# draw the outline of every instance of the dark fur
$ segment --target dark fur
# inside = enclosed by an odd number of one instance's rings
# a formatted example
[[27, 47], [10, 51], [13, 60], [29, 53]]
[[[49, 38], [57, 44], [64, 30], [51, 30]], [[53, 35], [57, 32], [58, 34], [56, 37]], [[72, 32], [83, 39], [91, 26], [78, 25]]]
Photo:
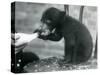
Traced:
[[[22, 51], [18, 52], [15, 56], [15, 58], [11, 61], [13, 65], [11, 65], [12, 71], [12, 72], [17, 73], [23, 73], [24, 71], [24, 69], [23, 69], [25, 65], [28, 65], [26, 64], [36, 61], [40, 60], [39, 59], [39, 57], [35, 54], [31, 52], [23, 52]], [[16, 65], [19, 64], [19, 66]], [[20, 60], [20, 61], [19, 62], [19, 60]]]
[[[52, 8], [47, 9], [43, 14], [42, 19], [41, 17], [41, 22], [47, 26], [51, 33], [48, 35], [46, 36], [42, 35], [41, 34], [39, 38], [46, 40], [57, 41], [61, 40], [62, 37], [64, 37], [65, 43], [65, 58], [68, 62], [69, 63], [75, 64], [79, 64], [79, 63], [87, 61], [91, 56], [92, 52], [93, 45], [92, 40], [92, 38], [89, 31], [88, 30], [85, 26], [86, 25], [84, 25], [78, 21], [67, 15], [66, 17], [65, 13], [66, 12], [64, 12], [52, 7]], [[47, 21], [45, 20], [50, 20], [51, 22], [49, 24], [45, 22]], [[53, 33], [52, 30], [55, 29], [55, 30]], [[45, 30], [44, 28], [43, 30]]]

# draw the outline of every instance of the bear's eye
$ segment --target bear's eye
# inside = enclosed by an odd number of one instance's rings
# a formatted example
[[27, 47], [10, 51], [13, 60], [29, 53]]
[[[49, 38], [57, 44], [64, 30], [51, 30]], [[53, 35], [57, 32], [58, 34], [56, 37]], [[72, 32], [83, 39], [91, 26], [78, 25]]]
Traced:
[[50, 20], [46, 20], [47, 25], [48, 24], [52, 22]]

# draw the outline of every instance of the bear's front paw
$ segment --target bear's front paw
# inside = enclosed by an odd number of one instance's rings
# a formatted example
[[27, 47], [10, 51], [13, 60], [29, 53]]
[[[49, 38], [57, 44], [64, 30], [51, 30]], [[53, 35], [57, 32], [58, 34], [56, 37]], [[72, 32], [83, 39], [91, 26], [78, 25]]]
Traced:
[[49, 39], [48, 38], [48, 37], [43, 35], [39, 35], [38, 39], [39, 38], [45, 40]]

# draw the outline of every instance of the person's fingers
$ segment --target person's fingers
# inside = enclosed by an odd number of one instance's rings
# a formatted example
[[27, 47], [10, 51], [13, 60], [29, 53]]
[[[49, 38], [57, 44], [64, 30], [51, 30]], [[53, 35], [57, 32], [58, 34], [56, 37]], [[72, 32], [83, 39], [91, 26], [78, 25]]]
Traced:
[[15, 47], [15, 54], [19, 52], [25, 48], [27, 44], [24, 44], [24, 45], [17, 47]]
[[15, 48], [19, 48], [27, 45], [27, 43], [23, 43], [25, 44], [17, 45], [15, 43]]
[[21, 37], [19, 35], [15, 35], [15, 40], [17, 40]]
[[17, 40], [21, 37], [18, 35], [14, 35], [16, 34], [11, 33], [11, 39], [16, 40]]
[[19, 44], [21, 45], [16, 45], [15, 39], [14, 41], [12, 38], [11, 42], [11, 46], [12, 45], [16, 48], [22, 47], [27, 45], [27, 43]]

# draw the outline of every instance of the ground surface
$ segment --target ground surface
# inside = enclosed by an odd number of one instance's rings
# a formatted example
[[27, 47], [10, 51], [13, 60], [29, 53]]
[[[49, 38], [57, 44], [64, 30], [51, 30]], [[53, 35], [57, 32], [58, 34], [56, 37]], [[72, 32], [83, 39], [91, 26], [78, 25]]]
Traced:
[[30, 63], [24, 67], [24, 71], [27, 72], [44, 72], [57, 71], [62, 71], [75, 70], [91, 69], [96, 69], [97, 67], [97, 60], [95, 59], [91, 59], [87, 62], [76, 65], [67, 64], [65, 63], [67, 62], [62, 60], [64, 59], [55, 57], [51, 57], [46, 59], [42, 59], [39, 61]]

